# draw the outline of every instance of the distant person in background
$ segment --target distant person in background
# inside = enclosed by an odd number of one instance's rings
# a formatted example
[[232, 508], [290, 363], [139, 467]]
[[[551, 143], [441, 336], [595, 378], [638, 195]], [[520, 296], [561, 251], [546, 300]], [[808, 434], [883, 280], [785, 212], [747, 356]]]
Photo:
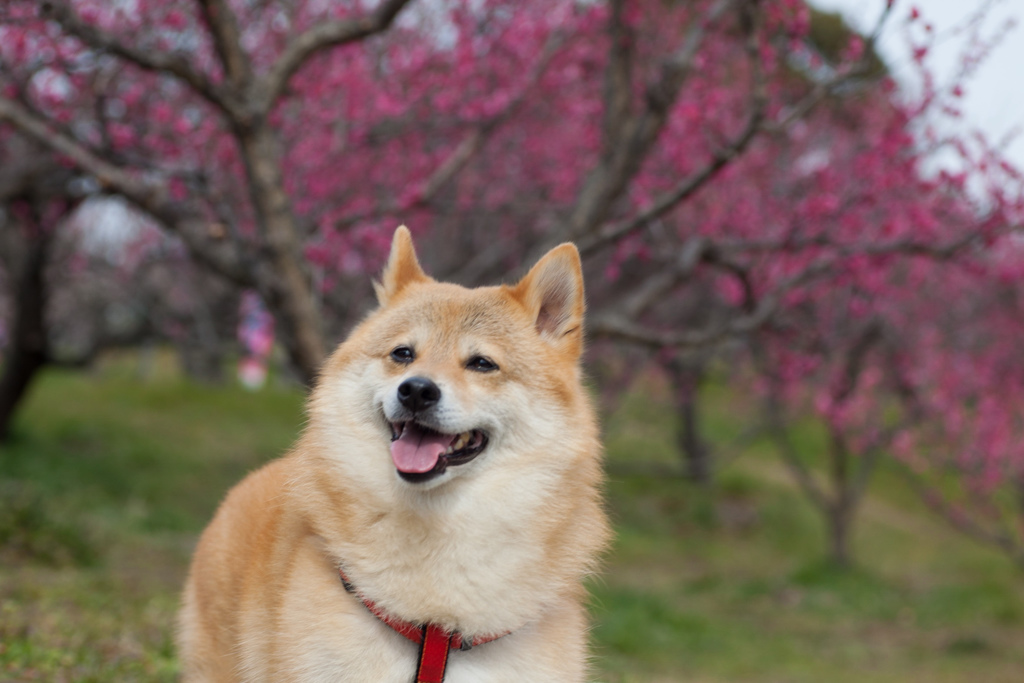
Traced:
[[274, 321], [257, 294], [250, 291], [243, 295], [240, 307], [240, 320], [238, 330], [238, 338], [244, 354], [239, 362], [238, 371], [239, 380], [244, 387], [254, 391], [263, 387], [266, 381], [268, 361], [273, 346], [274, 336]]

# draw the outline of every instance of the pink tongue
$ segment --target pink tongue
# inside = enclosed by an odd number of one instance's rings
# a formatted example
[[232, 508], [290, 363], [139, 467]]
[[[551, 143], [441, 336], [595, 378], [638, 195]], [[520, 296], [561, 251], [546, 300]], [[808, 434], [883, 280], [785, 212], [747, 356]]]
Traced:
[[406, 426], [401, 438], [391, 442], [390, 446], [393, 463], [399, 471], [409, 473], [423, 473], [432, 470], [436, 465], [440, 456], [452, 442], [453, 437], [432, 432], [427, 432], [411, 422]]

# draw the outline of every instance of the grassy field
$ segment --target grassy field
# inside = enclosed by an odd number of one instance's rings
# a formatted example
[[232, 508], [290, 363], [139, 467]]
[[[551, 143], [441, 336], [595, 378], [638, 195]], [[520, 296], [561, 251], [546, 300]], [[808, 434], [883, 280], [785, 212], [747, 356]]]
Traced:
[[[928, 515], [883, 471], [864, 508], [854, 540], [861, 568], [841, 574], [821, 563], [822, 529], [812, 510], [797, 494], [767, 445], [755, 442], [736, 454], [728, 450], [744, 427], [743, 411], [724, 389], [708, 400], [706, 426], [720, 453], [730, 458], [712, 490], [701, 490], [671, 477], [612, 476], [607, 501], [619, 535], [602, 576], [592, 582], [596, 671], [604, 682], [662, 681], [1018, 683], [1024, 679], [1024, 577], [1000, 556], [959, 537]], [[0, 450], [0, 681], [173, 681], [178, 674], [171, 634], [178, 593], [195, 539], [226, 489], [251, 469], [286, 450], [302, 424], [301, 395], [280, 386], [252, 394], [233, 387], [209, 388], [183, 382], [169, 366], [142, 382], [124, 358], [89, 375], [50, 373], [37, 385], [16, 427], [14, 441]], [[650, 382], [608, 420], [608, 453], [613, 472], [630, 464], [672, 464], [671, 418], [656, 382]], [[810, 430], [800, 436], [810, 448], [815, 438]]]

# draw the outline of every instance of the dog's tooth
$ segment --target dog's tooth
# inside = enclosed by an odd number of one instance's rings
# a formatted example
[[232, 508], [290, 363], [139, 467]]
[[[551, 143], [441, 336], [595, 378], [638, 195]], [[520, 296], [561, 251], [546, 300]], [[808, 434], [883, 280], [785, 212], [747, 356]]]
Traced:
[[468, 440], [468, 433], [461, 433], [452, 445], [455, 450], [460, 450], [465, 447]]

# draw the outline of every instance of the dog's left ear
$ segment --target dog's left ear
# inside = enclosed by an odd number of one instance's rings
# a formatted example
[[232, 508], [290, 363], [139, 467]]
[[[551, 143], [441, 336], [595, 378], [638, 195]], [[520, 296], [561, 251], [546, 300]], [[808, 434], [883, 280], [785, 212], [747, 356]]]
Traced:
[[419, 264], [408, 228], [402, 225], [394, 233], [390, 254], [380, 282], [374, 282], [374, 287], [379, 303], [384, 306], [394, 299], [404, 288], [415, 282], [428, 282], [432, 279], [425, 274]]
[[575, 357], [582, 353], [582, 325], [585, 306], [581, 261], [577, 248], [572, 243], [564, 243], [548, 252], [512, 290], [513, 295], [521, 301], [534, 317], [536, 330], [545, 340]]

